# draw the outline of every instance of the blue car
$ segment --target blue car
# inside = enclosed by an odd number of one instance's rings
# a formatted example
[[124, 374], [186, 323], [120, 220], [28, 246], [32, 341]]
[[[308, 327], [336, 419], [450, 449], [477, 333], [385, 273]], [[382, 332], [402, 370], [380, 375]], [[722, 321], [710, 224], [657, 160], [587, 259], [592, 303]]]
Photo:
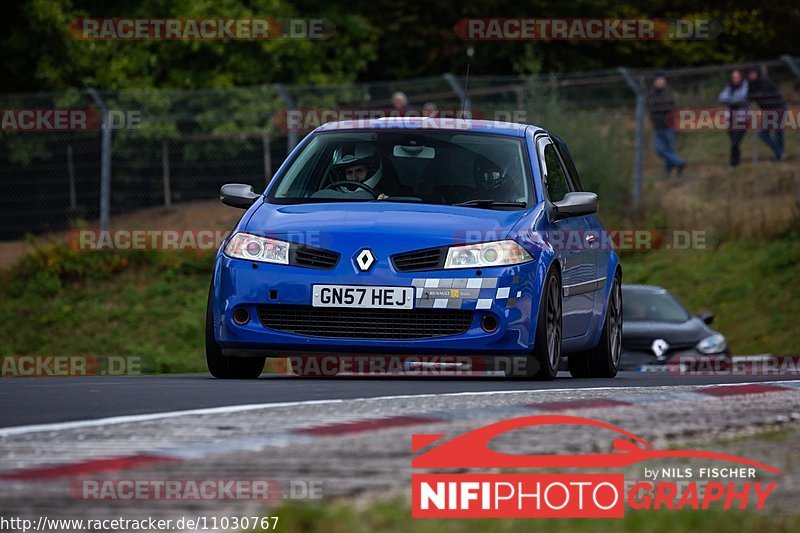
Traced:
[[585, 191], [565, 143], [538, 126], [477, 120], [413, 118], [382, 119], [328, 123], [309, 134], [292, 152], [261, 195], [245, 184], [223, 185], [220, 196], [225, 204], [247, 210], [218, 252], [207, 306], [206, 349], [209, 372], [217, 378], [256, 378], [262, 372], [266, 357], [351, 357], [355, 354], [414, 356], [462, 355], [487, 360], [522, 360], [526, 364], [504, 369], [511, 376], [553, 380], [563, 353], [573, 377], [615, 377], [620, 360], [622, 327], [621, 266], [596, 213], [597, 195]]

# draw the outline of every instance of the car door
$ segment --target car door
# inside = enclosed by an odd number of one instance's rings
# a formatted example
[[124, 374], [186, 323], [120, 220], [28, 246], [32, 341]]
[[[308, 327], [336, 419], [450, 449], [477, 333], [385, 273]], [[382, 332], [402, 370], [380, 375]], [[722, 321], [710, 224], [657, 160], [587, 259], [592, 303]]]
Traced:
[[[596, 275], [594, 282], [595, 288], [595, 306], [604, 301], [606, 278], [609, 267], [611, 250], [604, 226], [596, 214], [591, 214], [583, 217], [589, 229], [583, 241], [594, 250], [594, 256]], [[563, 140], [551, 134], [559, 154], [572, 184], [579, 191], [584, 191], [579, 174], [566, 144]]]
[[[596, 272], [596, 252], [587, 240], [591, 226], [587, 216], [569, 217], [557, 220], [550, 216], [550, 224], [547, 238], [554, 248], [561, 266], [563, 293], [563, 321], [562, 330], [564, 339], [585, 335], [590, 327], [594, 303]], [[543, 136], [537, 139], [537, 148], [541, 169], [546, 202], [550, 205], [563, 199], [568, 192], [578, 191], [578, 185], [573, 183], [553, 141], [549, 137]]]

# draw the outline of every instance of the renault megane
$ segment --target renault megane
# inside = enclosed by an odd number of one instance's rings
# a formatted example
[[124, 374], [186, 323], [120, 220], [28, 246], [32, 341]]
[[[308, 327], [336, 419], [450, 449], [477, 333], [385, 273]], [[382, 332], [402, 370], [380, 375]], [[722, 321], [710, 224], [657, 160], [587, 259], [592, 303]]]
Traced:
[[621, 268], [613, 247], [599, 244], [608, 241], [597, 215], [598, 197], [585, 189], [564, 141], [534, 125], [458, 119], [392, 118], [330, 123], [317, 128], [294, 149], [261, 195], [248, 185], [232, 184], [222, 186], [221, 201], [247, 211], [218, 252], [207, 306], [206, 349], [209, 372], [217, 378], [257, 378], [268, 357], [369, 354], [461, 354], [483, 358], [518, 357], [526, 363], [519, 376], [553, 380], [562, 354], [567, 354], [570, 373], [577, 377], [615, 377], [620, 359], [622, 327]]

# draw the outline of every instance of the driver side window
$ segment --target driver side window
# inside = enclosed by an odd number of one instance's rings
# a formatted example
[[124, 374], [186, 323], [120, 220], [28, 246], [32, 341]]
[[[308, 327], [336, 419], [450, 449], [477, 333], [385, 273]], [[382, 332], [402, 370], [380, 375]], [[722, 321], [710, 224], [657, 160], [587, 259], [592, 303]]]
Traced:
[[562, 200], [567, 193], [571, 190], [566, 174], [563, 169], [559, 158], [553, 144], [549, 142], [544, 145], [543, 155], [544, 163], [544, 183], [549, 200], [554, 203]]

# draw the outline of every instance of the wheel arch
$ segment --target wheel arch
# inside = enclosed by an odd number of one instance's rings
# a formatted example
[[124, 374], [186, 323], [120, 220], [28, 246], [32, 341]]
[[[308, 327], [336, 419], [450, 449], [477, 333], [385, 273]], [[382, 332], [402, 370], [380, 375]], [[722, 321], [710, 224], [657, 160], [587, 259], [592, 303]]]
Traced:
[[605, 323], [606, 317], [608, 311], [611, 292], [613, 285], [613, 281], [618, 274], [620, 278], [620, 284], [622, 281], [622, 267], [618, 257], [614, 252], [609, 259], [609, 265], [606, 276], [606, 281], [603, 292], [603, 298], [595, 318], [593, 339], [591, 346], [595, 346], [599, 343], [602, 333], [602, 328]]

